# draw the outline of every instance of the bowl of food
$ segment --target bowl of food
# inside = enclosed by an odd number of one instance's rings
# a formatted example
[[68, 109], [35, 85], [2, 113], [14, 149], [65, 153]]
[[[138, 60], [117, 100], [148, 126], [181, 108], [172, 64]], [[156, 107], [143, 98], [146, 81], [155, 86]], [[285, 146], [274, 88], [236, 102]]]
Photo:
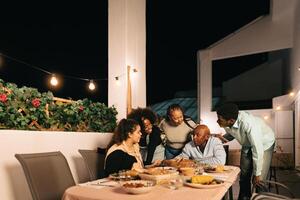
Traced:
[[132, 180], [130, 181], [125, 181], [121, 183], [121, 186], [124, 191], [131, 194], [141, 194], [150, 192], [155, 186], [155, 182], [147, 180]]
[[138, 172], [134, 170], [121, 170], [121, 171], [109, 175], [109, 178], [115, 181], [126, 181], [139, 179]]

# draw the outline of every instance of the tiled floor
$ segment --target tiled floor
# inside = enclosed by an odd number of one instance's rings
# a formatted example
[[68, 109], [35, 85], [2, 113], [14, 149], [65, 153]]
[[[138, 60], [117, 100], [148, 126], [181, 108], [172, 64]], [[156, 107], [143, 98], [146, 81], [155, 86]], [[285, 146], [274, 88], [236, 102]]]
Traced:
[[[278, 169], [276, 170], [277, 176], [277, 182], [283, 183], [285, 185], [292, 191], [296, 198], [300, 198], [300, 171], [294, 170], [290, 170]], [[233, 191], [234, 199], [236, 200], [238, 196], [239, 189], [239, 185], [238, 180], [233, 186]], [[279, 194], [288, 196], [288, 194], [284, 189], [280, 188], [279, 189]], [[276, 193], [275, 187], [272, 187], [271, 190], [272, 192]]]

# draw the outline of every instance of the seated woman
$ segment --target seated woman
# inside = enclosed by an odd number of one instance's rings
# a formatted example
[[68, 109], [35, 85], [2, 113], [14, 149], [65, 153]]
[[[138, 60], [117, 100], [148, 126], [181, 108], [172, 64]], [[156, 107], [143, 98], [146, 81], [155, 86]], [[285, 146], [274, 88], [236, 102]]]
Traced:
[[164, 133], [166, 137], [166, 141], [165, 152], [166, 159], [171, 159], [175, 157], [181, 153], [183, 148], [185, 144], [191, 140], [190, 135], [189, 135], [193, 130], [196, 125], [196, 124], [191, 118], [187, 118], [184, 114], [183, 110], [181, 106], [177, 104], [173, 104], [168, 107], [167, 112], [166, 118], [162, 120], [159, 126], [160, 128]]
[[132, 110], [132, 112], [126, 117], [128, 118], [136, 120], [139, 124], [141, 128], [142, 136], [139, 143], [140, 147], [140, 151], [145, 165], [148, 165], [155, 161], [164, 159], [164, 152], [165, 150], [163, 145], [162, 144], [161, 135], [161, 131], [155, 124], [157, 121], [157, 117], [156, 115], [151, 109], [147, 108], [139, 108]]
[[199, 125], [194, 129], [193, 136], [193, 140], [186, 144], [181, 154], [176, 157], [177, 158], [184, 158], [196, 160], [202, 163], [213, 165], [224, 165], [226, 160], [226, 154], [224, 148], [220, 139], [216, 137], [211, 137], [209, 128], [205, 125]]
[[[142, 159], [139, 148], [139, 143], [141, 136], [140, 128], [139, 124], [135, 120], [129, 119], [122, 119], [119, 123], [116, 129], [111, 142], [109, 146], [110, 147], [107, 152], [105, 160], [105, 173], [107, 177], [110, 174], [115, 173], [121, 170], [135, 170], [142, 173], [144, 167]], [[159, 162], [153, 164], [153, 166], [160, 164]]]

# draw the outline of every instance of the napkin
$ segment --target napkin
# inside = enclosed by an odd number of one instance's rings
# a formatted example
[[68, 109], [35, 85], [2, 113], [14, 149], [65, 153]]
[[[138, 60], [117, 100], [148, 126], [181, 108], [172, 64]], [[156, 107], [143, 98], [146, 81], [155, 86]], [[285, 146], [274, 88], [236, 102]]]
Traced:
[[106, 187], [114, 187], [118, 186], [118, 183], [117, 182], [104, 178], [106, 179], [100, 179], [93, 181], [91, 181], [83, 183], [77, 184], [80, 186], [90, 187], [94, 188], [99, 189]]

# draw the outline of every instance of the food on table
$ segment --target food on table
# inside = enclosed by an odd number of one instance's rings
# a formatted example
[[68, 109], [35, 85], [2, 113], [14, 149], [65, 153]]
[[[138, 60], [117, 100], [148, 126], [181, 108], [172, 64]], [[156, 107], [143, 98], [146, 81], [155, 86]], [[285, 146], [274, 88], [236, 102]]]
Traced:
[[129, 171], [125, 171], [125, 175], [134, 177], [137, 176], [138, 176], [139, 172], [138, 172], [135, 170], [127, 170]]
[[152, 175], [163, 175], [170, 174], [174, 173], [174, 170], [172, 169], [161, 167], [153, 167], [155, 168], [150, 168], [146, 169], [144, 173]]
[[214, 177], [207, 175], [195, 175], [197, 176], [193, 176], [191, 179], [191, 183], [195, 184], [210, 185], [214, 185], [223, 183], [223, 181], [221, 180], [214, 179]]
[[153, 181], [157, 184], [164, 184], [165, 182], [166, 181], [175, 178], [179, 173], [176, 168], [170, 167], [155, 167], [153, 168], [144, 169], [146, 170], [144, 172], [139, 174], [139, 177], [144, 180], [149, 180]]
[[154, 188], [155, 184], [153, 181], [141, 180], [133, 180], [129, 181], [126, 181], [121, 183], [122, 189], [126, 192], [132, 194], [141, 194], [149, 192]]
[[182, 175], [187, 176], [191, 176], [195, 175], [196, 172], [196, 168], [188, 167], [183, 167], [179, 169]]
[[191, 182], [197, 184], [208, 184], [212, 182], [214, 178], [212, 176], [204, 175], [195, 175], [197, 176], [193, 176], [191, 179]]
[[117, 173], [114, 173], [109, 175], [109, 178], [116, 181], [121, 181], [134, 180], [139, 178], [138, 175], [139, 173], [137, 171], [133, 170], [122, 170]]
[[222, 165], [217, 165], [215, 171], [218, 172], [223, 172], [224, 170], [224, 166]]
[[224, 165], [210, 165], [206, 164], [203, 166], [204, 170], [204, 171], [209, 172], [217, 172], [219, 173], [224, 171]]
[[140, 182], [136, 183], [127, 183], [123, 184], [124, 187], [133, 188], [137, 188], [146, 186], [142, 183], [138, 183]]
[[163, 165], [177, 168], [190, 167], [195, 167], [197, 166], [195, 161], [193, 160], [187, 159], [183, 159], [179, 158], [181, 159], [176, 159], [164, 160], [162, 163]]

